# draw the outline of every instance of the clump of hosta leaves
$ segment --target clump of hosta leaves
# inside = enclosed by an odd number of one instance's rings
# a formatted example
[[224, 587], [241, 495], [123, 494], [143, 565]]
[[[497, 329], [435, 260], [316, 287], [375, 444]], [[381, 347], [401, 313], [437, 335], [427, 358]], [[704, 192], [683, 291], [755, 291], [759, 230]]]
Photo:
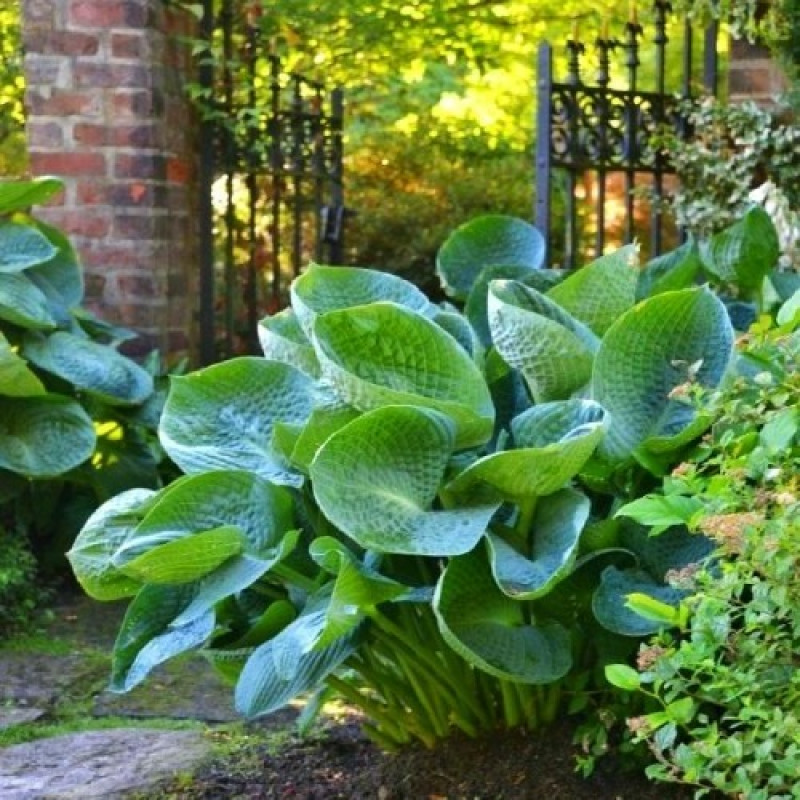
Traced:
[[640, 649], [637, 669], [621, 666], [609, 667], [612, 682], [650, 698], [654, 710], [628, 721], [636, 739], [648, 744], [656, 761], [647, 771], [652, 778], [695, 786], [698, 799], [713, 789], [750, 800], [787, 800], [800, 797], [800, 681], [796, 658], [800, 648], [800, 531], [797, 520], [800, 503], [800, 345], [795, 305], [783, 307], [777, 327], [764, 318], [743, 339], [742, 375], [720, 392], [700, 395], [702, 404], [713, 407], [717, 418], [709, 434], [690, 460], [680, 465], [664, 482], [663, 491], [626, 506], [621, 512], [658, 528], [682, 520], [717, 545], [713, 560], [699, 569], [676, 571], [671, 581], [692, 591], [675, 614], [680, 629], [659, 635]]
[[592, 669], [660, 626], [626, 607], [625, 596], [636, 591], [675, 607], [684, 593], [664, 582], [665, 573], [702, 559], [710, 544], [678, 527], [656, 543], [642, 527], [609, 518], [620, 501], [654, 485], [711, 423], [674, 392], [688, 381], [707, 388], [717, 387], [731, 364], [733, 332], [725, 307], [713, 293], [679, 274], [665, 287], [669, 265], [640, 273], [635, 246], [624, 247], [570, 275], [543, 269], [543, 238], [523, 221], [492, 215], [457, 229], [439, 252], [437, 270], [447, 291], [464, 309], [432, 303], [412, 285], [395, 276], [364, 269], [312, 265], [292, 284], [290, 308], [261, 322], [264, 357], [240, 357], [173, 380], [160, 426], [160, 443], [186, 475], [161, 491], [135, 490], [120, 494], [92, 516], [69, 553], [76, 575], [89, 594], [103, 600], [133, 597], [114, 649], [112, 687], [121, 692], [136, 686], [159, 662], [197, 647], [235, 684], [235, 706], [249, 717], [267, 713], [308, 692], [337, 692], [366, 710], [369, 734], [388, 748], [416, 739], [430, 745], [456, 728], [473, 735], [507, 726], [545, 724], [564, 710], [565, 689], [585, 688]]
[[[158, 487], [156, 444], [148, 435], [158, 417], [152, 373], [118, 352], [115, 345], [132, 334], [102, 322], [83, 309], [83, 277], [77, 254], [63, 234], [30, 215], [29, 208], [62, 189], [59, 180], [43, 179], [0, 183], [0, 521], [4, 529], [0, 536], [23, 535], [32, 538], [42, 559], [52, 547], [60, 558], [91, 511], [121, 489], [143, 484]], [[62, 531], [69, 540], [53, 545]]]

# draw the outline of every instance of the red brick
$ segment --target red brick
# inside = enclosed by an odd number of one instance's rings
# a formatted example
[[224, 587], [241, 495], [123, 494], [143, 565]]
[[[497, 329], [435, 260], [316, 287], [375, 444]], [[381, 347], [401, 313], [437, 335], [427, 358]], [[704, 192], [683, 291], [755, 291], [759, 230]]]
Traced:
[[106, 174], [106, 159], [102, 154], [81, 152], [43, 152], [32, 150], [30, 155], [31, 169], [34, 174], [51, 174], [59, 176], [101, 176]]
[[149, 85], [150, 77], [149, 70], [143, 65], [139, 64], [117, 63], [113, 64], [78, 60], [73, 68], [74, 85], [78, 88], [144, 88]]
[[157, 130], [155, 126], [151, 124], [141, 124], [139, 125], [121, 125], [113, 127], [112, 136], [112, 141], [115, 146], [147, 149], [156, 146]]
[[164, 196], [164, 188], [160, 186], [137, 181], [130, 183], [117, 183], [110, 191], [110, 202], [116, 207], [147, 207], [155, 204], [163, 205], [163, 201], [159, 203], [159, 198]]
[[25, 45], [28, 54], [60, 55], [75, 56], [92, 56], [97, 54], [99, 49], [99, 36], [92, 34], [67, 30], [37, 29], [30, 32], [26, 37]]
[[144, 59], [149, 51], [149, 41], [147, 36], [143, 33], [112, 33], [111, 40], [111, 54], [113, 58], [134, 59]]
[[52, 121], [43, 121], [39, 119], [35, 119], [28, 122], [26, 127], [29, 145], [33, 147], [49, 148], [61, 148], [64, 144], [64, 137], [62, 125], [60, 123]]
[[151, 215], [145, 214], [118, 214], [115, 215], [113, 227], [113, 235], [121, 239], [152, 239], [156, 237], [157, 229], [157, 219]]
[[145, 117], [158, 116], [163, 113], [164, 101], [162, 92], [154, 89], [130, 91], [123, 90], [115, 93], [112, 98], [112, 107], [115, 117], [120, 116], [140, 118]]
[[109, 204], [110, 187], [106, 180], [78, 180], [76, 184], [76, 200], [79, 205], [85, 206]]
[[82, 123], [76, 123], [73, 128], [73, 139], [75, 143], [88, 147], [99, 147], [104, 146], [110, 143], [112, 137], [108, 126], [104, 124]]
[[144, 299], [162, 297], [164, 293], [156, 280], [150, 275], [119, 275], [117, 278], [117, 285], [121, 296], [128, 298], [140, 298]]
[[69, 19], [72, 24], [95, 28], [124, 27], [139, 28], [147, 26], [149, 15], [146, 3], [129, 0], [72, 0], [69, 6]]
[[161, 154], [131, 154], [117, 153], [114, 164], [114, 173], [117, 178], [148, 178], [163, 179], [166, 173], [166, 157]]
[[167, 180], [172, 183], [187, 184], [191, 177], [193, 171], [192, 166], [187, 160], [175, 157], [167, 159]]
[[32, 89], [27, 92], [26, 100], [31, 115], [52, 116], [98, 116], [102, 110], [102, 99], [96, 92], [78, 91], [59, 89], [53, 89], [51, 93], [44, 93], [40, 90]]
[[91, 239], [101, 239], [109, 233], [110, 227], [109, 215], [105, 212], [88, 213], [86, 209], [63, 209], [49, 215], [50, 219], [68, 235], [84, 237]]

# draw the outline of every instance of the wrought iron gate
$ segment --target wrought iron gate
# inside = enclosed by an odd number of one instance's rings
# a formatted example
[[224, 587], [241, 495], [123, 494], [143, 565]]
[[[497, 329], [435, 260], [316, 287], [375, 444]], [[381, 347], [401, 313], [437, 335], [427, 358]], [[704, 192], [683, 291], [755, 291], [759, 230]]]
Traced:
[[[637, 232], [635, 216], [637, 200], [637, 175], [647, 175], [652, 197], [649, 212], [650, 256], [661, 253], [664, 239], [664, 223], [661, 205], [665, 190], [665, 177], [673, 172], [663, 154], [651, 144], [651, 137], [662, 126], [668, 126], [682, 136], [690, 135], [684, 118], [679, 111], [679, 100], [691, 98], [695, 91], [694, 33], [689, 20], [684, 20], [677, 55], [681, 60], [682, 83], [671, 94], [666, 84], [667, 60], [676, 51], [668, 48], [669, 1], [655, 0], [652, 15], [655, 69], [654, 84], [649, 90], [640, 87], [640, 55], [645, 30], [633, 15], [626, 25], [621, 41], [610, 36], [606, 27], [591, 44], [596, 54], [597, 74], [587, 82], [583, 63], [588, 47], [575, 33], [566, 43], [567, 73], [563, 81], [554, 80], [552, 46], [543, 42], [538, 51], [536, 162], [536, 225], [546, 235], [551, 263], [558, 260], [566, 267], [575, 267], [582, 258], [601, 255], [607, 243], [606, 215], [611, 177], [621, 182], [622, 240], [629, 243]], [[710, 26], [703, 34], [702, 84], [706, 92], [716, 94], [718, 80], [717, 25]], [[562, 180], [564, 218], [564, 243], [555, 241], [552, 222], [555, 181]], [[627, 79], [625, 89], [611, 88], [612, 54], [621, 56]], [[590, 210], [579, 226], [578, 187], [586, 193], [587, 182], [595, 203], [582, 205]], [[593, 242], [586, 243], [586, 233], [593, 237]]]
[[206, 38], [222, 57], [205, 61], [200, 81], [212, 91], [201, 144], [206, 195], [201, 212], [203, 219], [201, 281], [201, 359], [205, 364], [241, 353], [258, 352], [257, 320], [286, 306], [289, 283], [310, 260], [333, 264], [342, 263], [345, 216], [342, 158], [343, 92], [340, 88], [327, 89], [322, 83], [283, 69], [281, 61], [262, 34], [257, 15], [241, 3], [223, 0], [219, 14], [214, 15], [208, 2], [204, 21]]

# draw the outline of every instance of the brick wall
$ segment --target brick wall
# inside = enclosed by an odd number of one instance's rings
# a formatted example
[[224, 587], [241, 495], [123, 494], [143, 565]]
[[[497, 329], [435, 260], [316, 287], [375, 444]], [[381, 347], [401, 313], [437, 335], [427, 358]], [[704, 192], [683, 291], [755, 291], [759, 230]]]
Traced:
[[739, 102], [750, 99], [760, 105], [772, 105], [785, 89], [785, 81], [781, 70], [773, 61], [767, 48], [759, 44], [753, 44], [743, 40], [732, 40], [731, 45], [731, 57], [728, 82], [730, 102]]
[[107, 320], [123, 323], [142, 334], [133, 349], [143, 353], [155, 346], [173, 356], [191, 350], [193, 276], [196, 272], [196, 125], [182, 86], [190, 64], [189, 52], [176, 35], [190, 33], [191, 20], [187, 15], [167, 9], [161, 0], [23, 0], [23, 32], [27, 86], [28, 135], [32, 173], [58, 175], [66, 181], [66, 190], [56, 203], [40, 210], [42, 216], [65, 230], [77, 247], [86, 270], [87, 306]]

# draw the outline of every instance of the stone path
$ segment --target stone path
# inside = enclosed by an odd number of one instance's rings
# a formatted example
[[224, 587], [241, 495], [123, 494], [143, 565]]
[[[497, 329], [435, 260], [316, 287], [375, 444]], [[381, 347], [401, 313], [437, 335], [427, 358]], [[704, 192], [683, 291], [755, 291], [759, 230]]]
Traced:
[[[140, 720], [152, 718], [222, 723], [237, 719], [232, 707], [232, 690], [216, 678], [207, 662], [197, 655], [158, 669], [144, 685], [123, 696], [103, 690], [108, 674], [108, 660], [102, 654], [109, 654], [123, 609], [80, 598], [55, 610], [55, 619], [47, 632], [49, 641], [64, 643], [57, 654], [0, 649], [0, 730], [23, 724], [51, 724], [61, 718], [61, 710], [82, 699], [91, 710], [89, 718], [120, 717]], [[45, 738], [0, 749], [0, 799], [5, 800], [60, 800], [90, 798], [120, 798], [132, 792], [142, 792], [166, 777], [194, 770], [210, 756], [210, 740], [199, 725], [197, 730], [171, 730], [137, 727], [91, 730]]]

